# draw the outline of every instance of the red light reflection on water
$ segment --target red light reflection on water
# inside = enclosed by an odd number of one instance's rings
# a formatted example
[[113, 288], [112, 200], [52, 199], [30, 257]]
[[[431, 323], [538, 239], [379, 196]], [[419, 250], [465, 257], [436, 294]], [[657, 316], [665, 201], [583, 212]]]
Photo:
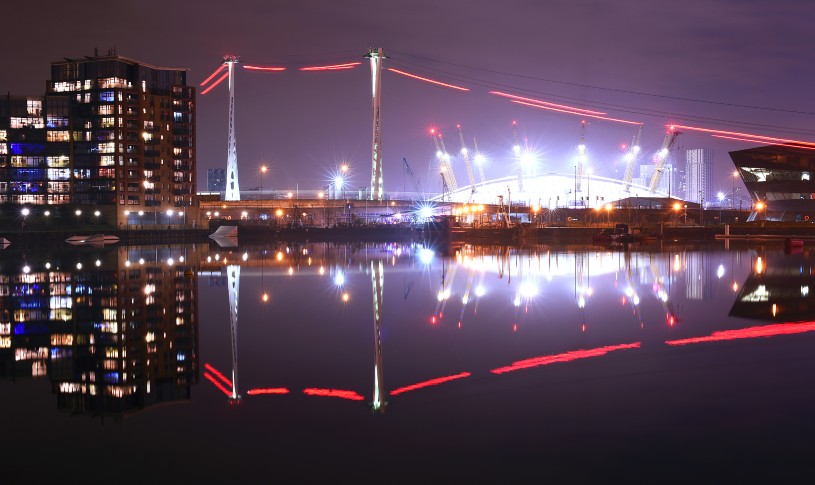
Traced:
[[364, 400], [363, 396], [353, 391], [333, 389], [315, 388], [307, 388], [303, 390], [304, 394], [311, 396], [331, 397], [335, 397], [357, 401]]
[[805, 322], [803, 323], [787, 323], [752, 327], [734, 330], [717, 331], [708, 336], [666, 341], [666, 344], [676, 346], [707, 342], [711, 342], [743, 339], [769, 337], [781, 335], [789, 335], [815, 331], [815, 322]]
[[288, 394], [290, 391], [286, 388], [258, 388], [256, 389], [252, 389], [247, 391], [248, 396], [249, 395], [277, 394], [276, 395]]
[[206, 372], [205, 371], [204, 376], [204, 377], [214, 384], [217, 388], [227, 396], [230, 397], [232, 396], [232, 392], [227, 389], [210, 374]]
[[431, 386], [435, 386], [447, 382], [471, 376], [470, 372], [463, 372], [458, 374], [432, 379], [396, 389], [390, 392], [391, 395], [395, 395]]
[[640, 348], [640, 342], [634, 342], [636, 343], [607, 346], [591, 349], [582, 349], [559, 354], [556, 354], [532, 358], [514, 362], [509, 366], [494, 369], [489, 372], [496, 374], [501, 374], [518, 370], [557, 363], [567, 362], [585, 358], [597, 357], [605, 355], [613, 351]]
[[220, 379], [224, 384], [230, 387], [233, 387], [232, 381], [223, 375], [223, 374], [208, 363], [205, 363], [205, 368]]

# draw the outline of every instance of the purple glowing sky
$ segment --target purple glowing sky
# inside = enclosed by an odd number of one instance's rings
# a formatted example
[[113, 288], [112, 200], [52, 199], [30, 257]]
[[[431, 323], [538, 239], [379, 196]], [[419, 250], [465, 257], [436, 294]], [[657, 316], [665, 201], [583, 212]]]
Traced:
[[[268, 188], [319, 188], [342, 161], [351, 164], [353, 187], [370, 184], [371, 111], [369, 70], [366, 64], [349, 71], [302, 73], [298, 66], [359, 61], [369, 47], [383, 47], [390, 59], [385, 65], [472, 88], [464, 94], [385, 72], [382, 87], [383, 154], [386, 190], [411, 189], [401, 169], [404, 156], [428, 190], [439, 191], [439, 181], [431, 162], [435, 149], [425, 130], [432, 125], [445, 132], [449, 151], [458, 151], [457, 122], [495, 162], [486, 169], [488, 179], [511, 174], [512, 120], [518, 120], [519, 134], [542, 153], [544, 171], [571, 170], [581, 117], [523, 107], [486, 93], [492, 89], [603, 111], [614, 117], [645, 122], [642, 146], [647, 154], [658, 149], [668, 122], [814, 141], [815, 98], [810, 95], [815, 66], [811, 35], [815, 6], [809, 0], [754, 1], [692, 0], [681, 2], [634, 0], [624, 2], [572, 0], [550, 1], [321, 1], [146, 2], [49, 3], [47, 15], [35, 1], [15, 6], [12, 22], [6, 22], [0, 90], [18, 94], [42, 94], [51, 61], [106, 51], [115, 44], [119, 54], [155, 65], [190, 68], [188, 83], [197, 85], [216, 68], [224, 54], [236, 54], [246, 63], [288, 66], [286, 73], [258, 73], [240, 69], [237, 80], [236, 125], [241, 188], [258, 187], [258, 168], [264, 161], [272, 167], [263, 184]], [[225, 84], [198, 99], [198, 146], [199, 188], [205, 187], [206, 169], [226, 166], [227, 97]], [[632, 140], [636, 127], [596, 119], [588, 124], [586, 140], [595, 174], [622, 177], [623, 166], [616, 161], [620, 144]], [[723, 189], [732, 166], [726, 151], [756, 146], [750, 143], [716, 140], [702, 133], [684, 133], [677, 142], [678, 148], [715, 148], [714, 184]], [[467, 179], [462, 167], [457, 173], [460, 182]]]

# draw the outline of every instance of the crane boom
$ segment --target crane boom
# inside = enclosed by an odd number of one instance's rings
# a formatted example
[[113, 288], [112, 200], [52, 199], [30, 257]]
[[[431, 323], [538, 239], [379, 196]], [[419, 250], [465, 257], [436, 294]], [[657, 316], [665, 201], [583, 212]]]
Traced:
[[474, 145], [474, 149], [476, 154], [475, 157], [475, 162], [479, 169], [480, 180], [482, 184], [487, 180], [485, 179], [483, 155], [479, 151], [476, 139], [473, 139]]
[[586, 157], [585, 132], [586, 121], [584, 119], [581, 123], [580, 138], [578, 147], [577, 168], [575, 187], [576, 192], [581, 191], [581, 184], [583, 173], [585, 161]]
[[446, 168], [445, 173], [447, 176], [447, 181], [449, 190], [454, 191], [458, 190], [457, 182], [455, 176], [451, 162], [451, 158], [447, 150], [441, 133], [438, 133], [438, 139], [442, 150], [445, 167]]
[[518, 135], [517, 130], [517, 123], [514, 119], [512, 123], [513, 130], [514, 144], [512, 148], [516, 159], [518, 182], [519, 192], [523, 192], [523, 173], [521, 159], [521, 147], [519, 143]]
[[624, 181], [624, 190], [629, 193], [633, 177], [634, 170], [640, 150], [640, 140], [643, 128], [641, 124], [633, 140], [628, 152], [624, 155], [624, 159], [627, 163], [623, 183]]
[[403, 156], [403, 165], [405, 173], [409, 176], [417, 193], [423, 194], [423, 190], [420, 182], [415, 176], [413, 171], [407, 161]]
[[441, 135], [439, 134], [434, 129], [430, 132], [437, 150], [437, 157], [439, 161], [439, 171], [442, 177], [445, 187], [449, 190], [454, 190], [458, 187], [454, 187], [455, 180], [451, 178], [452, 174], [452, 167], [449, 162], [449, 155], [443, 147], [443, 142], [440, 146]]
[[657, 158], [655, 171], [652, 177], [649, 189], [651, 193], [654, 193], [661, 179], [662, 173], [664, 169], [665, 160], [667, 159], [671, 149], [677, 137], [680, 133], [679, 131], [675, 131], [673, 127], [671, 126], [666, 134], [663, 144], [660, 150], [657, 154]]
[[471, 201], [476, 190], [476, 184], [469, 156], [468, 150], [464, 141], [463, 133], [460, 124], [457, 124], [458, 133], [461, 145], [461, 151], [462, 157], [464, 161], [467, 173], [471, 188], [470, 196], [468, 202]]

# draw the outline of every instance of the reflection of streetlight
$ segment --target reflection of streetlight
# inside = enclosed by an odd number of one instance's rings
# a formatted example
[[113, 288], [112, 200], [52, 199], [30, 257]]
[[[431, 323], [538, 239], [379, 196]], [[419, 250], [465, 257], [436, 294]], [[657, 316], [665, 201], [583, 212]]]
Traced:
[[23, 216], [22, 225], [21, 223], [21, 228], [24, 228], [26, 223], [26, 219], [29, 214], [30, 214], [30, 210], [26, 207], [24, 207], [21, 211], [21, 215]]

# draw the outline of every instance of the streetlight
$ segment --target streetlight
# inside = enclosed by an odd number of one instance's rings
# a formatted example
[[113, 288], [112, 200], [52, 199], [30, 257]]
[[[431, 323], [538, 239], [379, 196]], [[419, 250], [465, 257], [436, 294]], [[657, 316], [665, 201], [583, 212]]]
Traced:
[[[765, 210], [766, 208], [765, 204], [761, 201], [758, 201], [755, 206], [755, 208], [757, 212], [757, 219], [760, 219], [761, 215], [761, 212]], [[766, 222], [766, 210], [764, 213], [764, 219]]]
[[260, 181], [261, 179], [260, 186], [260, 197], [262, 200], [263, 196], [263, 180], [264, 176], [268, 170], [268, 168], [265, 164], [260, 166]]
[[21, 223], [21, 228], [24, 228], [26, 223], [26, 219], [27, 217], [30, 213], [30, 209], [26, 207], [24, 207], [21, 211], [21, 215], [23, 216], [22, 225]]
[[719, 218], [719, 222], [722, 223], [722, 204], [725, 198], [725, 196], [723, 192], [718, 192], [717, 194], [717, 198], [719, 202], [719, 207], [720, 211]]

